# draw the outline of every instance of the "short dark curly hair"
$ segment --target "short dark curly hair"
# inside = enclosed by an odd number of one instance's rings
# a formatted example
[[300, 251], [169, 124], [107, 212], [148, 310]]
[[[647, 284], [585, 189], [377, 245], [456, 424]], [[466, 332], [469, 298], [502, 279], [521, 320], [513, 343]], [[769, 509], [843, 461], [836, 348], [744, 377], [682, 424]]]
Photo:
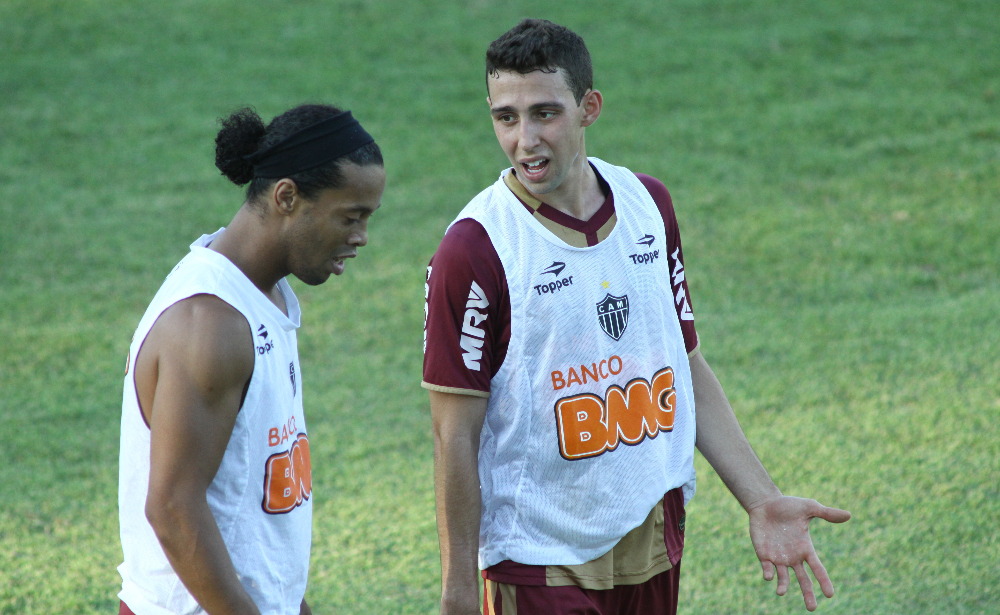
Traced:
[[487, 90], [489, 94], [489, 77], [497, 75], [501, 70], [525, 74], [536, 71], [555, 72], [560, 68], [565, 70], [566, 80], [579, 106], [586, 91], [593, 88], [593, 71], [589, 52], [582, 38], [571, 30], [546, 20], [534, 19], [524, 19], [490, 44], [486, 54], [486, 68]]

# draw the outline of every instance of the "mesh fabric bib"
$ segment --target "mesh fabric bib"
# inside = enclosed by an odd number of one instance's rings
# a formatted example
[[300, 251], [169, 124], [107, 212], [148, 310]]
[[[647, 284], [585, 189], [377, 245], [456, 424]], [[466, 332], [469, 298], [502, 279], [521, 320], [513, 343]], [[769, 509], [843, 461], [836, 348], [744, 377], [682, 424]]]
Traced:
[[[504, 268], [511, 302], [511, 338], [504, 363], [491, 382], [491, 394], [480, 442], [479, 471], [483, 499], [479, 563], [482, 569], [504, 560], [537, 565], [568, 565], [586, 562], [606, 553], [630, 530], [639, 525], [668, 490], [682, 485], [686, 501], [694, 494], [694, 402], [688, 360], [671, 289], [663, 221], [651, 197], [632, 172], [591, 157], [590, 161], [612, 189], [618, 223], [605, 241], [588, 248], [569, 247], [541, 225], [500, 180], [472, 200], [456, 219], [473, 218], [485, 228]], [[482, 326], [483, 314], [473, 284], [463, 326], [463, 347], [474, 360], [474, 342]]]

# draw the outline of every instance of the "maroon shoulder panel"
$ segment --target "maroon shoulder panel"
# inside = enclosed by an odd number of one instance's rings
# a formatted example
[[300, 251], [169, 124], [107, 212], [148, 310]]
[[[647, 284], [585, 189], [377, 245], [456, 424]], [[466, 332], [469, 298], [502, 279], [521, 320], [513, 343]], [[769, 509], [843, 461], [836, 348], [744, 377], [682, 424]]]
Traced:
[[470, 218], [454, 223], [446, 234], [428, 267], [425, 315], [425, 347], [423, 377], [425, 383], [445, 387], [489, 392], [491, 380], [503, 363], [510, 338], [510, 302], [505, 274], [499, 257], [482, 225]]
[[[511, 332], [509, 292], [503, 266], [489, 236], [481, 224], [471, 219], [464, 219], [454, 224], [446, 234], [428, 267], [425, 315], [425, 345], [423, 381], [428, 384], [450, 388], [489, 392], [491, 379], [500, 368], [505, 358]], [[672, 292], [687, 352], [694, 350], [698, 343], [690, 297], [685, 276], [680, 236], [670, 194], [660, 181], [648, 175], [636, 174], [657, 205], [664, 222]], [[613, 205], [613, 195], [609, 194], [607, 205]]]
[[666, 232], [667, 252], [671, 275], [671, 287], [674, 297], [674, 301], [685, 342], [686, 351], [690, 353], [698, 346], [698, 340], [691, 301], [685, 274], [680, 234], [670, 194], [662, 182], [653, 177], [636, 173], [637, 177], [650, 194], [658, 208], [663, 219]]

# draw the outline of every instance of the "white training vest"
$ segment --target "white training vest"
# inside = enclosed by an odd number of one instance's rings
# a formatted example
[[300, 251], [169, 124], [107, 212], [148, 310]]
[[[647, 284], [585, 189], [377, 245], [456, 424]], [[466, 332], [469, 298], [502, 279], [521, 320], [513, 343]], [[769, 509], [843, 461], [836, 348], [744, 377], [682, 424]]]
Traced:
[[120, 532], [125, 561], [118, 568], [123, 580], [120, 597], [136, 615], [190, 614], [204, 612], [174, 572], [144, 514], [150, 468], [150, 432], [138, 404], [132, 367], [145, 338], [161, 313], [177, 302], [197, 294], [214, 294], [243, 314], [248, 321], [256, 352], [251, 381], [218, 472], [208, 490], [207, 499], [240, 580], [264, 615], [298, 615], [306, 587], [311, 541], [312, 495], [309, 447], [303, 410], [296, 330], [300, 324], [300, 306], [286, 280], [278, 282], [288, 310], [287, 318], [228, 258], [206, 247], [221, 231], [201, 237], [168, 276], [142, 318], [131, 343], [124, 386], [119, 469]]
[[[610, 236], [594, 247], [576, 248], [566, 244], [541, 225], [514, 196], [501, 178], [469, 203], [455, 221], [471, 217], [485, 228], [505, 270], [511, 305], [511, 338], [504, 362], [492, 381], [485, 423], [480, 437], [479, 470], [482, 498], [479, 565], [484, 569], [506, 559], [529, 565], [571, 565], [584, 563], [605, 554], [628, 532], [639, 525], [668, 490], [681, 486], [687, 503], [696, 489], [693, 459], [695, 436], [694, 403], [689, 364], [671, 289], [663, 220], [649, 193], [631, 171], [590, 158], [614, 194], [617, 223]], [[473, 282], [462, 327], [466, 362], [475, 361], [476, 342], [483, 337], [486, 298]]]

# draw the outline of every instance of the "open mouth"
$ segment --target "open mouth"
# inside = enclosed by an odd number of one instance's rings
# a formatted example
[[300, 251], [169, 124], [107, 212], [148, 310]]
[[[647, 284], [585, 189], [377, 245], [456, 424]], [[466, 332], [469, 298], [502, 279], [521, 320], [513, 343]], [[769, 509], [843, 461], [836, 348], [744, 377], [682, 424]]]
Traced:
[[356, 254], [351, 254], [333, 258], [330, 260], [332, 272], [336, 275], [342, 274], [345, 268], [345, 260], [348, 258], [354, 258]]
[[542, 178], [545, 174], [549, 164], [549, 160], [545, 158], [544, 158], [527, 162], [523, 162], [520, 164], [524, 177], [530, 181], [536, 181]]

